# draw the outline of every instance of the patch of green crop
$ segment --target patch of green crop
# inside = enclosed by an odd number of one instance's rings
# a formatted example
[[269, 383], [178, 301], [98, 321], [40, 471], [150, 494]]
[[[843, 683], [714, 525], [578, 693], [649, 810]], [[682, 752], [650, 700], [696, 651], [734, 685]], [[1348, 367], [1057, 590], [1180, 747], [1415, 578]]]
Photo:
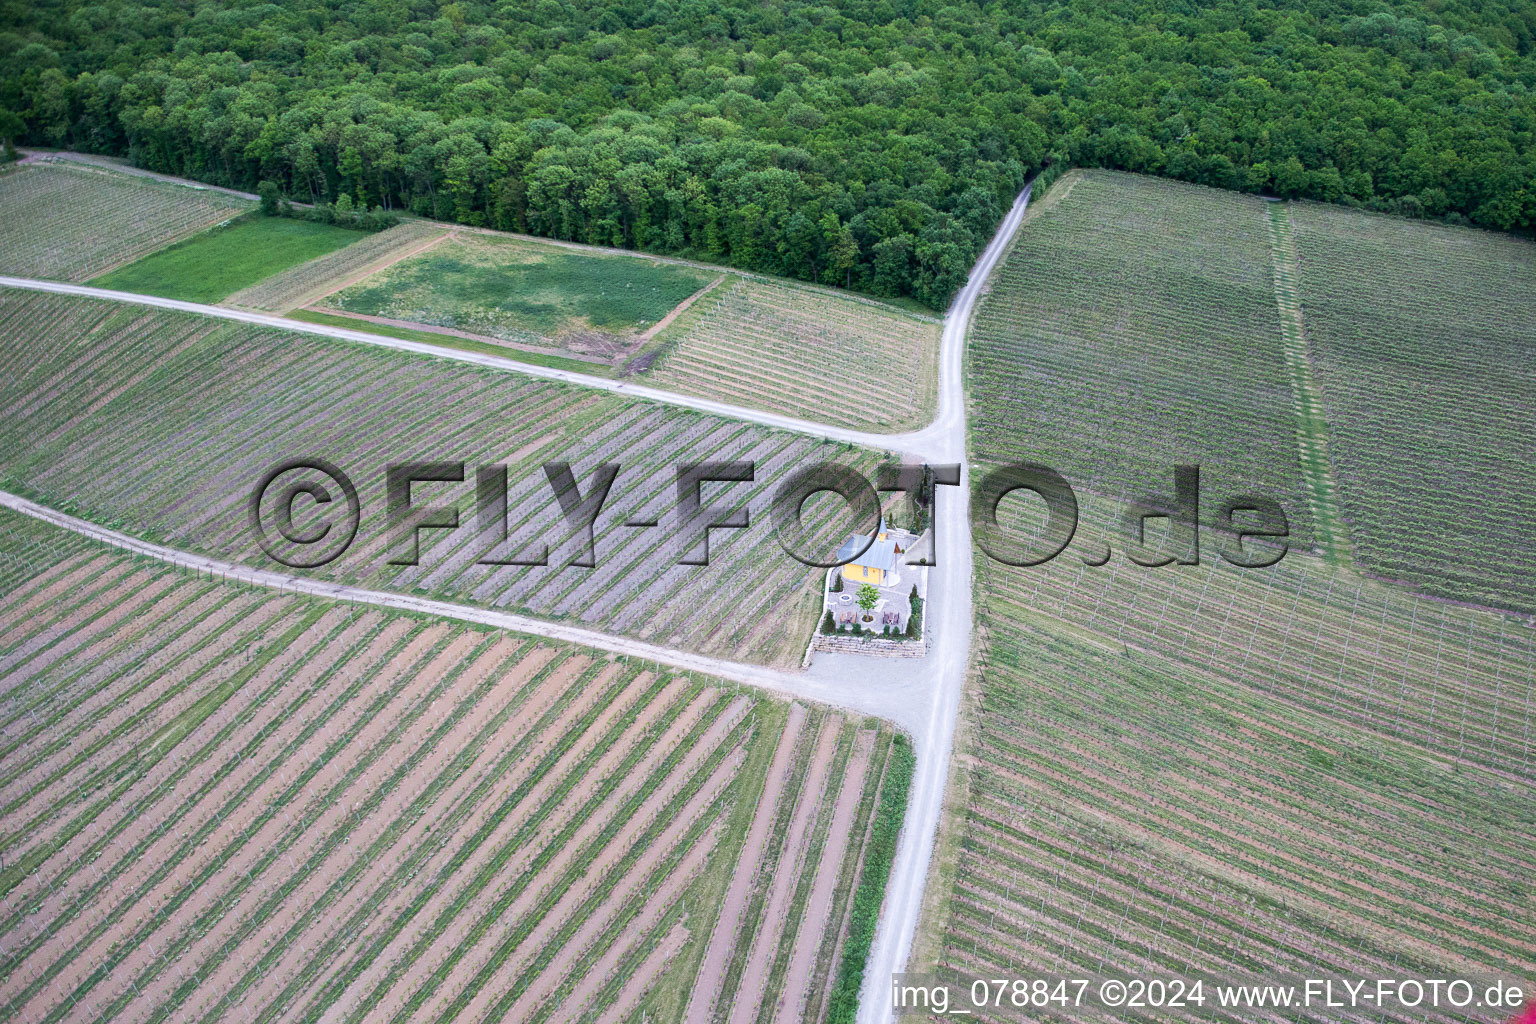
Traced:
[[620, 335], [644, 330], [709, 281], [710, 275], [692, 268], [633, 257], [594, 255], [513, 241], [474, 239], [447, 243], [332, 296], [327, 302], [347, 311], [483, 333], [510, 340], [527, 341], [587, 330]]
[[214, 228], [96, 278], [89, 282], [96, 287], [208, 303], [218, 302], [233, 293], [288, 268], [349, 245], [366, 235], [362, 231], [289, 218], [255, 217]]

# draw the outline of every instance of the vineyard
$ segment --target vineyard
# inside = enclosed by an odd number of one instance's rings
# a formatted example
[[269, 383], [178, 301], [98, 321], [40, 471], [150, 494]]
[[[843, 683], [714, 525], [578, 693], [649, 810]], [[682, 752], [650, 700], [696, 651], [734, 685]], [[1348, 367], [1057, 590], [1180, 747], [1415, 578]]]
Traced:
[[1188, 669], [1218, 673], [1226, 680], [1456, 763], [1470, 764], [1536, 782], [1536, 629], [1522, 619], [1436, 600], [1294, 552], [1269, 569], [1237, 569], [1204, 552], [1202, 565], [1147, 570], [1117, 556], [1110, 564], [1092, 568], [1070, 555], [1036, 568], [1014, 569], [985, 558], [988, 594], [1005, 595], [1010, 616], [1018, 608], [1099, 638], [1117, 652], [1142, 650]]
[[1531, 395], [1536, 394], [1536, 248], [1529, 240], [1306, 204], [1290, 206], [1300, 260], [1301, 301], [1333, 436], [1332, 451], [1357, 556], [1371, 571], [1454, 599], [1536, 611], [1536, 564], [1531, 557], [1531, 523], [1536, 522], [1536, 446]]
[[1079, 489], [1134, 498], [1171, 493], [1173, 465], [1198, 462], [1209, 494], [1257, 493], [1278, 499], [1290, 519], [1293, 538], [1311, 537], [1311, 517], [1300, 476], [1295, 413], [1276, 304], [1274, 272], [1265, 203], [1254, 197], [1126, 174], [1076, 171], [1065, 177], [1033, 208], [975, 317], [971, 344], [973, 450], [983, 462], [1022, 460], [1053, 466]]
[[[1353, 638], [1377, 667], [1376, 700], [1360, 709], [1353, 663], [1338, 675], [1326, 652], [1312, 659], [1319, 621], [1281, 619], [1301, 636], [1290, 650], [1260, 635], [1248, 613], [1230, 617], [1231, 642], [1210, 642], [1227, 604], [1223, 595], [1210, 618], [1174, 613], [1159, 620], [1161, 595], [1143, 594], [1143, 614], [1127, 621], [1125, 605], [1098, 603], [1101, 586], [1084, 584], [1082, 605], [1099, 605], [1094, 627], [1083, 631], [1086, 614], [1068, 614], [1066, 623], [1036, 611], [1056, 597], [989, 573], [990, 600], [968, 805], [960, 831], [958, 872], [940, 945], [940, 968], [964, 978], [1031, 975], [1456, 977], [1495, 974], [1528, 977], [1536, 964], [1536, 927], [1524, 911], [1534, 897], [1529, 866], [1536, 857], [1536, 807], [1529, 764], [1518, 781], [1519, 758], [1491, 772], [1426, 747], [1406, 717], [1428, 712], [1428, 678], [1413, 676], [1428, 650], [1406, 662], [1371, 628]], [[1460, 705], [1460, 670], [1448, 671], [1437, 703], [1452, 732], [1497, 719], [1521, 746], [1530, 720], [1523, 706], [1532, 677], [1530, 629], [1510, 624], [1502, 660], [1506, 702]], [[1374, 1010], [1354, 1016], [1314, 1007], [1283, 1019], [1427, 1019]], [[1206, 1008], [1200, 1019], [1251, 1020], [1252, 1015]], [[1428, 637], [1438, 637], [1443, 612], [1426, 613]], [[1504, 1016], [1474, 1010], [1469, 1018], [1499, 1024]], [[1160, 622], [1161, 639], [1144, 635], [1142, 623]], [[1273, 595], [1282, 610], [1294, 600], [1284, 591]], [[1316, 670], [1310, 685], [1299, 678], [1304, 665]], [[1182, 588], [1191, 598], [1205, 587], [1196, 581]]]
[[[786, 666], [797, 664], [820, 609], [821, 573], [786, 556], [771, 537], [767, 505], [786, 474], [813, 461], [836, 460], [872, 476], [879, 453], [459, 363], [135, 306], [10, 291], [0, 295], [0, 469], [9, 489], [184, 549], [272, 566], [257, 548], [247, 520], [247, 497], [266, 468], [281, 459], [320, 454], [353, 476], [361, 493], [362, 526], [350, 551], [318, 573], [328, 578], [563, 619], [709, 654]], [[460, 530], [423, 530], [419, 566], [387, 565], [394, 551], [385, 524], [384, 468], [411, 459], [466, 461], [466, 483], [416, 485], [417, 504], [452, 504], [459, 510]], [[704, 503], [747, 507], [751, 529], [711, 531], [708, 567], [677, 564], [688, 548], [675, 526], [679, 463], [754, 460], [755, 481], [704, 486]], [[621, 466], [595, 528], [596, 569], [567, 567], [585, 549], [580, 533], [567, 529], [542, 464], [568, 461], [584, 496], [598, 463]], [[476, 466], [508, 465], [507, 535], [501, 544], [476, 529]], [[484, 556], [505, 561], [539, 543], [548, 543], [548, 566], [483, 564]], [[847, 513], [833, 501], [812, 509], [811, 523]], [[99, 472], [103, 466], [134, 466], [133, 473]], [[635, 519], [659, 522], [651, 529], [624, 525]]]
[[[722, 1020], [822, 1020], [858, 959], [839, 960], [857, 894], [884, 881], [862, 871], [871, 819], [902, 749], [879, 724], [537, 639], [237, 587], [92, 545], [8, 512], [0, 513], [0, 764], [0, 1001], [14, 1020], [517, 1021]], [[728, 1014], [733, 995], [752, 1000], [752, 1015]]]
[[418, 324], [463, 331], [471, 337], [609, 361], [623, 356], [637, 343], [640, 334], [713, 279], [698, 269], [627, 255], [577, 252], [541, 243], [485, 234], [459, 234], [428, 251], [399, 262], [326, 298], [324, 308], [404, 324]]
[[223, 193], [170, 184], [93, 167], [56, 163], [33, 163], [0, 173], [0, 223], [5, 224], [5, 244], [0, 250], [0, 274], [81, 282], [253, 208], [255, 204]]
[[361, 279], [447, 235], [449, 228], [431, 221], [411, 220], [384, 231], [369, 234], [347, 246], [280, 272], [228, 296], [223, 304], [240, 308], [272, 312], [287, 312], [315, 301], [345, 285]]
[[[1392, 232], [1430, 230], [1362, 216], [1324, 262], [1311, 218], [1352, 223], [1358, 215], [1297, 206], [1293, 249], [1288, 211], [1250, 198], [1118, 174], [1069, 174], [1034, 211], [976, 320], [974, 461], [1031, 460], [1059, 468], [1078, 490], [1082, 524], [1066, 557], [1021, 570], [978, 556], [979, 687], [968, 744], [976, 759], [954, 849], [955, 881], [931, 941], [941, 968], [957, 979], [1047, 974], [1170, 976], [1528, 976], [1536, 966], [1530, 865], [1536, 849], [1536, 630], [1524, 619], [1443, 601], [1362, 574], [1341, 557], [1351, 538], [1367, 567], [1420, 583], [1447, 570], [1449, 543], [1474, 528], [1512, 554], [1515, 536], [1483, 525], [1528, 499], [1498, 492], [1521, 479], [1517, 344], [1414, 348], [1391, 340], [1431, 336], [1439, 324], [1529, 323], [1529, 312], [1498, 307], [1474, 315], [1475, 291], [1453, 306], [1420, 279], [1389, 284]], [[1280, 498], [1301, 547], [1315, 534], [1328, 559], [1296, 551], [1269, 570], [1236, 570], [1216, 555], [1224, 538], [1205, 532], [1200, 566], [1150, 569], [1129, 564], [1117, 515], [1132, 498], [1171, 492], [1174, 463], [1197, 462], [1216, 491], [1245, 490]], [[1487, 433], [1479, 458], [1512, 467], [1472, 485], [1491, 508], [1454, 526], [1444, 501], [1459, 431]], [[1365, 495], [1398, 530], [1416, 529], [1426, 544], [1399, 550], [1418, 572], [1385, 572]], [[1041, 524], [1037, 508], [1011, 500], [1001, 510], [1006, 529], [1024, 538]], [[1483, 577], [1484, 594], [1509, 593], [1529, 560], [1509, 559]], [[1515, 302], [1509, 254], [1480, 285]], [[1411, 453], [1421, 421], [1447, 451]], [[1377, 338], [1364, 303], [1392, 311]], [[1470, 233], [1435, 229], [1473, 253]], [[1318, 1009], [1283, 1019], [1341, 1019]], [[1499, 401], [1508, 413], [1466, 416]], [[1110, 564], [1086, 564], [1109, 545]], [[1208, 1007], [1202, 1018], [1239, 1019]], [[1459, 350], [1471, 371], [1447, 362]]]
[[887, 307], [803, 287], [734, 276], [705, 295], [656, 337], [662, 354], [643, 374], [649, 383], [675, 391], [757, 407], [812, 420], [863, 429], [893, 432], [924, 426], [933, 416], [937, 379], [938, 323]]

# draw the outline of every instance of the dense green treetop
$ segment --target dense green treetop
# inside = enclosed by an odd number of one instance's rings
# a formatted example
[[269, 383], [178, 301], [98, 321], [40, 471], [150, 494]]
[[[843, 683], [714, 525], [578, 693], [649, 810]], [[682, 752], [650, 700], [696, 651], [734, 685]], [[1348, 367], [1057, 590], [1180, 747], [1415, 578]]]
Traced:
[[8, 1], [0, 9], [0, 110], [26, 143], [125, 154], [144, 167], [249, 189], [268, 179], [299, 200], [335, 198], [555, 237], [687, 255], [944, 306], [1028, 174], [1069, 163], [1155, 173], [1231, 188], [1340, 201], [1512, 230], [1536, 227], [1536, 3], [1511, 0], [1276, 0], [949, 3], [894, 0], [735, 2], [684, 0], [429, 2], [422, 0], [100, 0]]

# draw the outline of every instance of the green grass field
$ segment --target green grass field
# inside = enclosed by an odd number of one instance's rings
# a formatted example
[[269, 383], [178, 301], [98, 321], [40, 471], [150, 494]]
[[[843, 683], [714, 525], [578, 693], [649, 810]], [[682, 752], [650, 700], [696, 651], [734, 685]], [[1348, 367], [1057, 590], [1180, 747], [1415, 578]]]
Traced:
[[522, 344], [602, 356], [623, 349], [625, 340], [639, 334], [712, 279], [708, 272], [626, 255], [596, 255], [508, 238], [468, 235], [450, 240], [329, 297], [325, 303], [343, 311], [456, 329]]
[[244, 288], [288, 268], [346, 246], [364, 237], [366, 233], [351, 229], [287, 218], [255, 217], [204, 232], [91, 280], [93, 286], [213, 304]]

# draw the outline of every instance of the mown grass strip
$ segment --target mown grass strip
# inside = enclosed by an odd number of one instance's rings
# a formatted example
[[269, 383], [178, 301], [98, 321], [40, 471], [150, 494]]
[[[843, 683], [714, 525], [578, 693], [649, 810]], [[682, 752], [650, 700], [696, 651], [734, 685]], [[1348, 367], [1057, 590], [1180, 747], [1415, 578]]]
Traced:
[[870, 842], [865, 852], [861, 877], [850, 914], [847, 939], [836, 985], [828, 1004], [826, 1024], [847, 1024], [855, 1019], [860, 991], [904, 817], [910, 785], [916, 762], [910, 742], [904, 735], [894, 737]]
[[1287, 203], [1271, 203], [1268, 212], [1275, 272], [1275, 290], [1286, 361], [1296, 408], [1300, 464], [1306, 493], [1311, 506], [1315, 543], [1329, 563], [1342, 564], [1350, 560], [1350, 545], [1346, 523], [1338, 504], [1338, 493], [1329, 455], [1328, 430], [1321, 395], [1313, 375], [1297, 277], [1297, 252]]

